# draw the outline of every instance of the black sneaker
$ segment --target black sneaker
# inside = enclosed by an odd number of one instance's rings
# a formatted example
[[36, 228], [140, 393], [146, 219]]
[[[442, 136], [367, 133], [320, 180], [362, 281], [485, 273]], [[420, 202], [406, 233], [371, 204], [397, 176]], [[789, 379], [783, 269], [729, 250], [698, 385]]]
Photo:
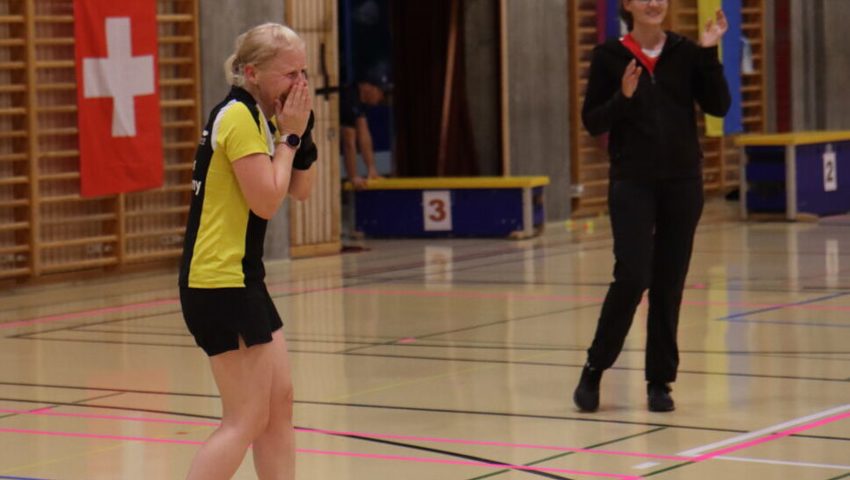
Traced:
[[586, 412], [595, 412], [599, 406], [601, 376], [603, 371], [592, 367], [589, 363], [584, 366], [582, 371], [578, 386], [576, 387], [573, 398], [575, 404], [579, 410]]
[[670, 394], [672, 390], [667, 383], [654, 383], [650, 382], [647, 387], [648, 401], [648, 409], [653, 412], [669, 412], [675, 410], [675, 404], [673, 399]]

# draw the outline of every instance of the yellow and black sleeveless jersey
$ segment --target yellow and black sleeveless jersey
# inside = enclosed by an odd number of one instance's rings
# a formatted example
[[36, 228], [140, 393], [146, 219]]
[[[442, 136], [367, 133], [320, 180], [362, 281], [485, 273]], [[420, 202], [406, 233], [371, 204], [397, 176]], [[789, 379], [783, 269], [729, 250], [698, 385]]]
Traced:
[[[193, 192], [185, 238], [179, 285], [192, 288], [238, 288], [263, 280], [265, 274], [262, 258], [267, 221], [250, 211], [230, 162], [255, 153], [273, 155], [277, 135], [274, 123], [265, 118], [251, 95], [243, 88], [233, 87], [226, 99], [212, 110], [195, 156], [192, 185]], [[296, 155], [316, 155], [309, 126], [303, 137], [302, 147]], [[312, 148], [303, 149], [305, 144]]]

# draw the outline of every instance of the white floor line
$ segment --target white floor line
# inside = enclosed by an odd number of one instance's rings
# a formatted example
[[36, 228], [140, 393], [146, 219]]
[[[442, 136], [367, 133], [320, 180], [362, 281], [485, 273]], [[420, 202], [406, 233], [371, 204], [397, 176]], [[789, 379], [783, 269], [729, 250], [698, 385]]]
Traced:
[[[755, 431], [681, 452], [675, 455], [686, 457], [696, 457], [706, 452], [716, 450], [723, 447], [744, 442], [751, 439], [765, 436], [795, 426], [815, 421], [821, 418], [842, 413], [850, 409], [850, 404], [845, 404], [825, 411], [791, 420]], [[848, 466], [809, 463], [774, 460], [752, 459], [737, 457], [720, 456], [715, 458], [725, 460], [758, 463], [770, 463], [780, 465], [808, 467], [817, 467], [848, 470]], [[635, 469], [647, 469], [661, 464], [656, 462], [646, 462], [634, 466]]]
[[776, 465], [791, 466], [817, 468], [832, 469], [846, 471], [850, 471], [850, 465], [841, 465], [825, 464], [801, 462], [774, 460], [739, 457], [732, 457], [720, 456], [715, 459], [722, 460], [754, 463], [771, 464]]
[[726, 446], [743, 442], [755, 438], [761, 437], [801, 424], [807, 423], [825, 417], [842, 413], [846, 411], [850, 410], [850, 403], [818, 413], [785, 422], [756, 431], [741, 435], [725, 440], [702, 446], [678, 453], [677, 455], [684, 456], [698, 456], [706, 452], [718, 449]]
[[[767, 464], [799, 467], [831, 469], [845, 471], [850, 471], [850, 465], [820, 464], [821, 463], [800, 462], [741, 457], [736, 457], [720, 456], [713, 459], [720, 460], [753, 463]], [[662, 464], [655, 462], [646, 462], [633, 467], [634, 469], [643, 470], [649, 469]]]

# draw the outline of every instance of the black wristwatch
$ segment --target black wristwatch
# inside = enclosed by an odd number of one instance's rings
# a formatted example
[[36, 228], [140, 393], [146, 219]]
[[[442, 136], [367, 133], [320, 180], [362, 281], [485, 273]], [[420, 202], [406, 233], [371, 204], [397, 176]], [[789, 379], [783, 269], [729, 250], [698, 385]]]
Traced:
[[298, 149], [301, 143], [301, 138], [298, 134], [290, 133], [282, 136], [279, 143], [282, 143], [295, 150]]

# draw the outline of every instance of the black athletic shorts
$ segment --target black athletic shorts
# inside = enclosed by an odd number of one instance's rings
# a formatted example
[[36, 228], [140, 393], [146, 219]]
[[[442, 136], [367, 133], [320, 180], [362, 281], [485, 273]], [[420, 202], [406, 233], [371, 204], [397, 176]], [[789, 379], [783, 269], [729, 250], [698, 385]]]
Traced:
[[264, 284], [261, 283], [243, 288], [221, 288], [209, 289], [181, 287], [180, 292], [181, 307], [186, 324], [196, 343], [210, 356], [239, 349], [239, 336], [249, 346], [271, 342], [271, 334], [284, 325]]

